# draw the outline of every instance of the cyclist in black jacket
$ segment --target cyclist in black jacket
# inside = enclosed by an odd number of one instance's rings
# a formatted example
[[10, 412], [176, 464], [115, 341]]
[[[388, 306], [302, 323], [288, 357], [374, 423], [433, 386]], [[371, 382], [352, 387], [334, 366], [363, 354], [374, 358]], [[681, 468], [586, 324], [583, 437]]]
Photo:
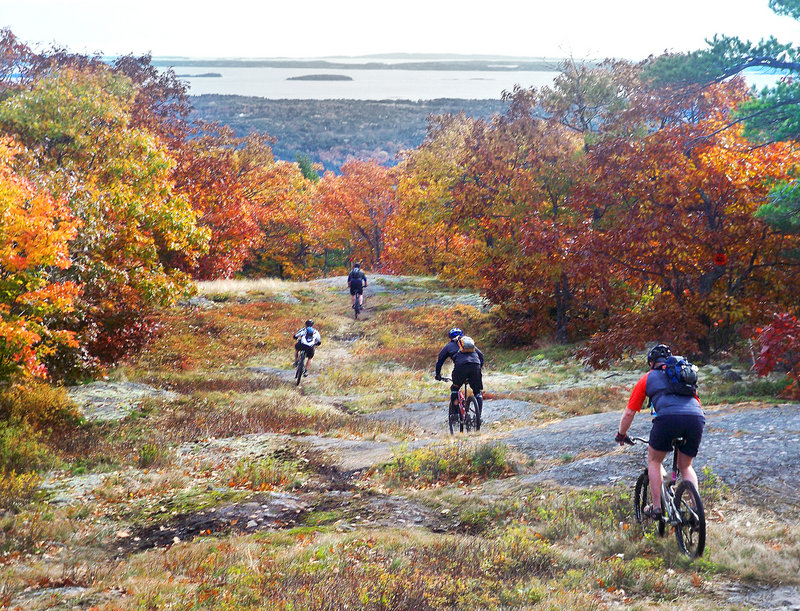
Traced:
[[355, 263], [352, 270], [348, 276], [347, 282], [352, 298], [352, 306], [355, 310], [356, 299], [358, 299], [359, 308], [363, 303], [363, 290], [367, 285], [367, 279], [365, 274], [360, 268], [360, 263]]
[[443, 347], [439, 354], [435, 370], [435, 380], [442, 380], [441, 371], [443, 363], [449, 358], [453, 360], [454, 364], [452, 375], [450, 406], [450, 414], [456, 409], [458, 398], [458, 391], [461, 385], [468, 382], [472, 389], [478, 405], [476, 429], [480, 429], [483, 400], [482, 393], [483, 386], [482, 379], [482, 367], [484, 363], [484, 356], [471, 339], [464, 335], [462, 329], [454, 328], [449, 331], [450, 342]]

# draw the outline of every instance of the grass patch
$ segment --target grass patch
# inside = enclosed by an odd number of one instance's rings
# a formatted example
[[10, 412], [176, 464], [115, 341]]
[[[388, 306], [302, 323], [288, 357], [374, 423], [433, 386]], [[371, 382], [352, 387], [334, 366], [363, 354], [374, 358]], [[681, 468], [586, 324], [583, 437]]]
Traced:
[[282, 460], [271, 456], [255, 460], [248, 458], [241, 458], [223, 477], [230, 487], [243, 488], [260, 491], [281, 488], [299, 488], [304, 482], [308, 470], [307, 463], [297, 460]]
[[780, 396], [788, 382], [786, 378], [774, 378], [735, 382], [719, 381], [712, 384], [704, 384], [700, 389], [700, 396], [704, 405], [738, 403], [748, 401], [765, 401], [779, 403], [787, 401]]
[[498, 443], [484, 443], [478, 445], [460, 442], [443, 445], [438, 444], [412, 450], [397, 451], [391, 461], [383, 467], [382, 471], [389, 480], [395, 484], [428, 485], [450, 482], [468, 483], [479, 480], [502, 477], [510, 474], [512, 470], [507, 460], [508, 446]]
[[585, 415], [618, 410], [627, 403], [631, 391], [621, 387], [611, 386], [598, 386], [600, 387], [568, 388], [537, 393], [532, 398], [539, 402], [562, 412], [572, 415]]

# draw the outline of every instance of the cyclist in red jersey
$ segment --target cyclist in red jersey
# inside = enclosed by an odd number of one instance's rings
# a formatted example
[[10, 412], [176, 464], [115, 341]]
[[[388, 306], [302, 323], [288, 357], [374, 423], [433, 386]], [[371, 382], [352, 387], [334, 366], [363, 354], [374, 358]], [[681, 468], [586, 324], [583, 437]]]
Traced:
[[668, 452], [672, 451], [671, 440], [680, 437], [685, 439], [685, 444], [679, 447], [678, 464], [683, 480], [691, 482], [698, 489], [698, 481], [692, 462], [698, 452], [705, 422], [705, 417], [697, 393], [692, 396], [682, 395], [671, 392], [665, 369], [665, 360], [673, 354], [668, 346], [660, 344], [650, 350], [647, 357], [650, 371], [640, 378], [633, 390], [627, 406], [623, 413], [615, 441], [623, 445], [636, 413], [640, 411], [646, 398], [650, 399], [655, 416], [650, 434], [648, 452], [648, 475], [652, 493], [653, 505], [644, 509], [645, 514], [654, 518], [661, 517], [661, 503], [662, 463]]

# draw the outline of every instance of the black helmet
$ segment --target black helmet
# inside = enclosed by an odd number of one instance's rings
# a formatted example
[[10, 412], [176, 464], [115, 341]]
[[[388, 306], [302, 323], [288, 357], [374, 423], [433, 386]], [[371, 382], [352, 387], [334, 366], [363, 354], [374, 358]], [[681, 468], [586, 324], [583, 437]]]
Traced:
[[665, 360], [668, 357], [672, 355], [670, 347], [664, 344], [660, 344], [655, 346], [648, 352], [647, 359], [649, 366], [650, 364], [651, 369], [656, 362]]
[[360, 269], [361, 265], [360, 262], [357, 262], [353, 264], [353, 268], [356, 269]]
[[313, 327], [314, 322], [313, 319], [308, 319], [307, 321], [306, 319], [305, 326], [308, 327]]

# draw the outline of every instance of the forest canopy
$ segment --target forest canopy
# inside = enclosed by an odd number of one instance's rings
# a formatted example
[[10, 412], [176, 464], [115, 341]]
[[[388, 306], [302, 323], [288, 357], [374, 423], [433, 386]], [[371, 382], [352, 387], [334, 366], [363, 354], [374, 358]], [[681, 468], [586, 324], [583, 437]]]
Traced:
[[302, 278], [343, 271], [356, 259], [369, 270], [440, 276], [441, 281], [475, 288], [490, 301], [500, 341], [520, 345], [548, 341], [581, 343], [580, 355], [597, 368], [655, 342], [674, 343], [701, 360], [739, 347], [769, 328], [776, 339], [763, 346], [777, 363], [787, 351], [776, 354], [800, 302], [797, 169], [800, 164], [797, 85], [790, 76], [762, 93], [749, 90], [739, 73], [755, 61], [797, 73], [797, 50], [772, 40], [749, 46], [733, 39], [713, 38], [707, 51], [650, 58], [637, 64], [617, 60], [594, 64], [566, 61], [552, 87], [506, 91], [499, 112], [479, 118], [457, 113], [430, 116], [424, 143], [401, 152], [399, 160], [353, 158], [331, 173], [300, 155], [296, 162], [278, 161], [273, 154], [275, 139], [266, 133], [238, 136], [227, 126], [196, 119], [185, 86], [172, 71], [156, 69], [150, 57], [125, 56], [111, 62], [61, 49], [33, 50], [7, 30], [0, 31], [0, 204], [5, 212], [0, 234], [3, 291], [0, 300], [0, 377], [7, 382], [38, 376], [69, 380], [95, 372], [135, 353], [158, 331], [160, 312], [193, 291], [193, 281], [244, 274]]

